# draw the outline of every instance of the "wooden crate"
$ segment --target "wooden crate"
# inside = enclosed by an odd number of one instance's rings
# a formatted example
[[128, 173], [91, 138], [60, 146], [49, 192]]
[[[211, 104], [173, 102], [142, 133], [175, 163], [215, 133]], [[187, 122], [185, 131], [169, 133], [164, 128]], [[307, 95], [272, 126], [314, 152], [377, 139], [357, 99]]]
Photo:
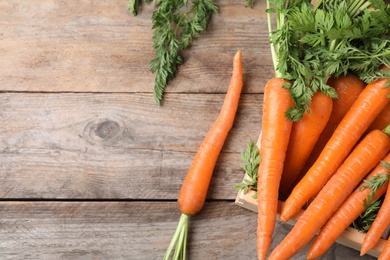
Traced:
[[[360, 251], [361, 245], [364, 239], [364, 234], [349, 226], [344, 232], [337, 240], [336, 242], [343, 245]], [[257, 200], [252, 197], [256, 193], [253, 191], [249, 191], [245, 194], [241, 189], [236, 196], [235, 203], [239, 206], [255, 212], [257, 212]], [[386, 242], [385, 238], [380, 240], [377, 245], [371, 250], [367, 254], [377, 257], [379, 256]], [[301, 216], [304, 211], [302, 209], [298, 214], [287, 222], [288, 224], [293, 225], [296, 223], [297, 219]], [[279, 216], [279, 214], [283, 205], [283, 201], [278, 201], [278, 212], [277, 219]], [[249, 178], [246, 174], [244, 178]], [[280, 221], [280, 219], [277, 220]]]

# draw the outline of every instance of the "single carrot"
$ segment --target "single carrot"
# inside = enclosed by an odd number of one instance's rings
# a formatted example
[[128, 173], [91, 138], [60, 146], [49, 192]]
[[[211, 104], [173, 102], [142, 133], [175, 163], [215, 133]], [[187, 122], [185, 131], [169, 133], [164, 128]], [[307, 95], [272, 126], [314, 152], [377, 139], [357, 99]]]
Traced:
[[386, 260], [390, 259], [390, 239], [388, 239], [378, 258], [378, 260]]
[[260, 152], [262, 159], [259, 166], [257, 188], [258, 196], [258, 217], [257, 240], [257, 247], [258, 259], [265, 259], [269, 250], [276, 219], [278, 200], [278, 193], [280, 181], [282, 175], [286, 152], [293, 122], [287, 119], [285, 115], [286, 110], [295, 104], [294, 103], [288, 90], [282, 87], [288, 81], [278, 78], [273, 78], [268, 81], [265, 87], [263, 104], [262, 123], [262, 130], [260, 140]]
[[[332, 245], [345, 230], [349, 226], [364, 212], [366, 208], [364, 202], [369, 196], [372, 197], [372, 201], [374, 201], [382, 196], [386, 191], [389, 183], [387, 182], [374, 191], [369, 188], [362, 189], [366, 182], [362, 182], [334, 213], [320, 230], [318, 234], [309, 247], [307, 254], [307, 259], [316, 259], [323, 255]], [[384, 168], [383, 163], [379, 163], [369, 175], [367, 175], [366, 180], [378, 175], [388, 173], [388, 169]], [[385, 162], [390, 163], [390, 154], [389, 152], [383, 160]], [[371, 192], [374, 192], [372, 196]]]
[[294, 188], [290, 195], [287, 199], [281, 211], [280, 218], [283, 221], [287, 221], [301, 209], [313, 196], [317, 194], [332, 176], [345, 159], [375, 118], [384, 108], [390, 102], [390, 98], [386, 96], [390, 94], [390, 87], [385, 88], [388, 81], [386, 77], [370, 83], [366, 86], [337, 127], [332, 136], [324, 148], [319, 157], [302, 179]]
[[243, 85], [242, 72], [242, 57], [240, 49], [235, 55], [233, 61], [233, 70], [228, 90], [222, 107], [219, 115], [200, 146], [190, 167], [181, 189], [178, 200], [178, 204], [181, 215], [179, 223], [171, 242], [163, 259], [168, 259], [176, 242], [177, 242], [176, 250], [174, 254], [173, 258], [184, 257], [186, 250], [186, 241], [187, 237], [189, 216], [194, 215], [201, 210], [204, 204], [213, 172], [221, 150], [234, 121]]
[[[390, 223], [390, 217], [389, 219], [390, 211], [390, 186], [388, 186], [385, 197], [377, 214], [371, 226], [365, 236], [361, 246], [360, 255], [364, 255], [375, 246]], [[389, 168], [387, 173], [390, 173]]]
[[332, 111], [333, 101], [331, 97], [325, 95], [320, 92], [318, 92], [313, 95], [310, 107], [310, 113], [305, 113], [302, 119], [293, 123], [288, 146], [286, 156], [282, 177], [279, 190], [283, 196], [287, 196], [290, 189], [304, 166], [328, 121]]
[[[314, 148], [301, 172], [301, 173], [297, 179], [298, 182], [301, 179], [314, 163], [333, 134], [336, 128], [364, 88], [365, 87], [365, 83], [359, 79], [356, 75], [352, 74], [348, 74], [346, 75], [341, 75], [336, 78], [332, 77], [328, 80], [327, 84], [335, 89], [335, 90], [339, 98], [333, 99], [333, 106], [331, 114], [327, 124], [323, 130]], [[383, 129], [386, 125], [385, 125], [377, 129]], [[298, 183], [294, 182], [293, 187]]]
[[368, 131], [370, 131], [376, 129], [382, 129], [387, 125], [390, 123], [390, 102], [375, 119], [372, 123], [368, 129]]
[[377, 130], [372, 131], [363, 139], [358, 144], [349, 155], [328, 182], [321, 190], [295, 224], [293, 228], [277, 247], [273, 251], [270, 256], [269, 260], [275, 260], [288, 259], [294, 255], [308, 243], [315, 235], [337, 209], [351, 193], [367, 174], [376, 166], [378, 162], [386, 156], [390, 149], [390, 126], [383, 131]]

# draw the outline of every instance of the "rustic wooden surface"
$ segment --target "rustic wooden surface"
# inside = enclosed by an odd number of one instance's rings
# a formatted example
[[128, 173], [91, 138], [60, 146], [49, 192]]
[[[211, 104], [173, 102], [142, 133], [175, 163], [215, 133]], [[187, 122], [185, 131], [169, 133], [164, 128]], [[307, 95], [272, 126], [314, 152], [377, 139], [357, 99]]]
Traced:
[[[260, 130], [262, 92], [264, 84], [273, 73], [268, 44], [264, 2], [258, 1], [253, 9], [246, 7], [244, 1], [216, 1], [221, 11], [212, 18], [208, 31], [200, 36], [184, 54], [185, 63], [181, 66], [177, 78], [170, 83], [162, 107], [155, 106], [152, 92], [154, 75], [149, 72], [148, 65], [154, 54], [151, 42], [151, 17], [154, 7], [146, 3], [137, 17], [128, 14], [126, 1], [87, 1], [33, 0], [29, 1], [5, 0], [0, 2], [0, 179], [0, 259], [161, 259], [173, 233], [179, 217], [175, 201], [182, 182], [194, 154], [219, 111], [230, 78], [232, 57], [239, 48], [243, 54], [245, 85], [236, 121], [218, 161], [205, 208], [190, 221], [189, 259], [256, 259], [255, 244], [256, 214], [233, 204], [237, 193], [232, 187], [243, 179], [243, 173], [240, 169], [240, 154], [249, 139], [255, 140]], [[335, 244], [322, 259], [357, 259], [357, 251]], [[291, 228], [278, 222], [275, 233], [273, 248]], [[303, 259], [305, 251], [295, 258]], [[359, 259], [373, 259], [367, 256]]]

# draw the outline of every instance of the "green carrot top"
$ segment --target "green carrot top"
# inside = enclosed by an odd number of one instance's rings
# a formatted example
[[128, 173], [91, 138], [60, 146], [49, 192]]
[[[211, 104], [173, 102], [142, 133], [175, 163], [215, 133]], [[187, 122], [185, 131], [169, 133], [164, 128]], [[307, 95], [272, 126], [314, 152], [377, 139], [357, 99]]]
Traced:
[[[288, 87], [295, 102], [295, 107], [288, 110], [286, 114], [288, 118], [294, 121], [300, 120], [304, 113], [309, 111], [312, 95], [319, 90], [323, 93], [337, 99], [337, 92], [326, 83], [330, 76], [334, 77], [351, 72], [357, 74], [364, 82], [369, 82], [381, 77], [389, 77], [390, 72], [377, 69], [383, 64], [390, 66], [390, 42], [389, 38], [390, 26], [390, 6], [382, 0], [373, 0], [369, 2], [365, 0], [334, 0], [320, 1], [314, 5], [308, 0], [267, 0], [268, 22], [271, 46], [271, 51], [276, 75], [292, 82]], [[271, 14], [275, 14], [275, 19], [272, 19]]]

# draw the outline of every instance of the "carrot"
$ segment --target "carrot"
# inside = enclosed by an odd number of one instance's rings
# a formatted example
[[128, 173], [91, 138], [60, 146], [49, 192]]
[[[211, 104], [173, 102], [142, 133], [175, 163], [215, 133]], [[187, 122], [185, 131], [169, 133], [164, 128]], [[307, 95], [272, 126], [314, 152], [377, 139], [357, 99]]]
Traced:
[[288, 81], [275, 77], [267, 82], [264, 93], [262, 121], [262, 131], [260, 139], [260, 152], [262, 159], [258, 171], [258, 180], [257, 184], [258, 200], [258, 217], [257, 240], [257, 247], [258, 259], [265, 259], [270, 247], [273, 232], [276, 220], [277, 207], [278, 203], [278, 193], [280, 181], [282, 174], [285, 157], [293, 122], [287, 119], [285, 115], [286, 110], [294, 105], [293, 101], [288, 90], [282, 87]]
[[319, 192], [326, 183], [336, 171], [348, 155], [352, 149], [375, 118], [384, 108], [390, 101], [387, 96], [390, 92], [390, 87], [385, 88], [388, 78], [383, 78], [368, 84], [360, 94], [347, 113], [337, 127], [334, 133], [324, 148], [319, 157], [302, 179], [294, 188], [290, 195], [287, 199], [281, 211], [280, 218], [283, 221], [287, 221], [301, 209], [303, 205]]
[[[331, 137], [335, 130], [337, 126], [341, 121], [361, 92], [366, 84], [353, 74], [349, 74], [345, 75], [341, 75], [336, 78], [331, 77], [328, 81], [327, 84], [335, 89], [339, 98], [333, 99], [333, 108], [329, 120], [327, 124], [323, 130], [319, 138], [302, 171], [297, 180], [299, 181], [301, 179], [314, 163]], [[377, 129], [383, 129], [387, 124], [385, 125]], [[296, 181], [293, 186], [297, 183]]]
[[[360, 189], [366, 184], [363, 181], [335, 212], [324, 225], [308, 249], [307, 259], [316, 259], [323, 255], [332, 245], [344, 231], [349, 226], [364, 212], [366, 208], [364, 202], [372, 191], [370, 188]], [[388, 173], [388, 169], [384, 168], [381, 162], [375, 168], [365, 179], [369, 179], [380, 174]], [[388, 181], [385, 184], [381, 186], [374, 192], [372, 200], [374, 201], [382, 196], [387, 191]], [[390, 164], [390, 154], [389, 152], [383, 160], [384, 161]]]
[[371, 226], [365, 236], [361, 247], [360, 255], [364, 255], [365, 254], [375, 246], [380, 239], [385, 230], [390, 223], [390, 217], [389, 219], [390, 209], [390, 187], [389, 185], [384, 199], [375, 219], [371, 225]]
[[382, 129], [387, 126], [390, 122], [390, 102], [375, 119], [372, 123], [368, 129], [368, 131], [370, 131], [376, 129]]
[[388, 239], [378, 258], [378, 260], [386, 260], [390, 259], [390, 239]]
[[177, 242], [176, 250], [174, 254], [174, 258], [185, 255], [189, 216], [194, 215], [201, 210], [204, 204], [210, 182], [216, 163], [229, 131], [233, 124], [239, 101], [243, 85], [242, 72], [242, 57], [240, 49], [235, 55], [233, 61], [233, 70], [228, 90], [222, 107], [219, 115], [200, 146], [190, 167], [183, 184], [178, 199], [178, 206], [181, 213], [180, 221], [170, 244], [163, 259], [168, 259], [174, 246]]
[[288, 259], [294, 255], [307, 244], [355, 188], [361, 182], [365, 175], [371, 171], [377, 164], [380, 160], [386, 156], [390, 149], [390, 126], [383, 131], [375, 130], [369, 133], [352, 151], [328, 182], [321, 190], [298, 220], [291, 231], [273, 251], [270, 256], [269, 260], [280, 259]]
[[331, 97], [325, 95], [320, 92], [318, 92], [313, 95], [310, 107], [310, 113], [305, 113], [302, 119], [293, 123], [288, 146], [286, 156], [282, 177], [279, 190], [283, 196], [287, 196], [289, 191], [305, 164], [307, 160], [330, 117], [332, 110], [333, 102]]

